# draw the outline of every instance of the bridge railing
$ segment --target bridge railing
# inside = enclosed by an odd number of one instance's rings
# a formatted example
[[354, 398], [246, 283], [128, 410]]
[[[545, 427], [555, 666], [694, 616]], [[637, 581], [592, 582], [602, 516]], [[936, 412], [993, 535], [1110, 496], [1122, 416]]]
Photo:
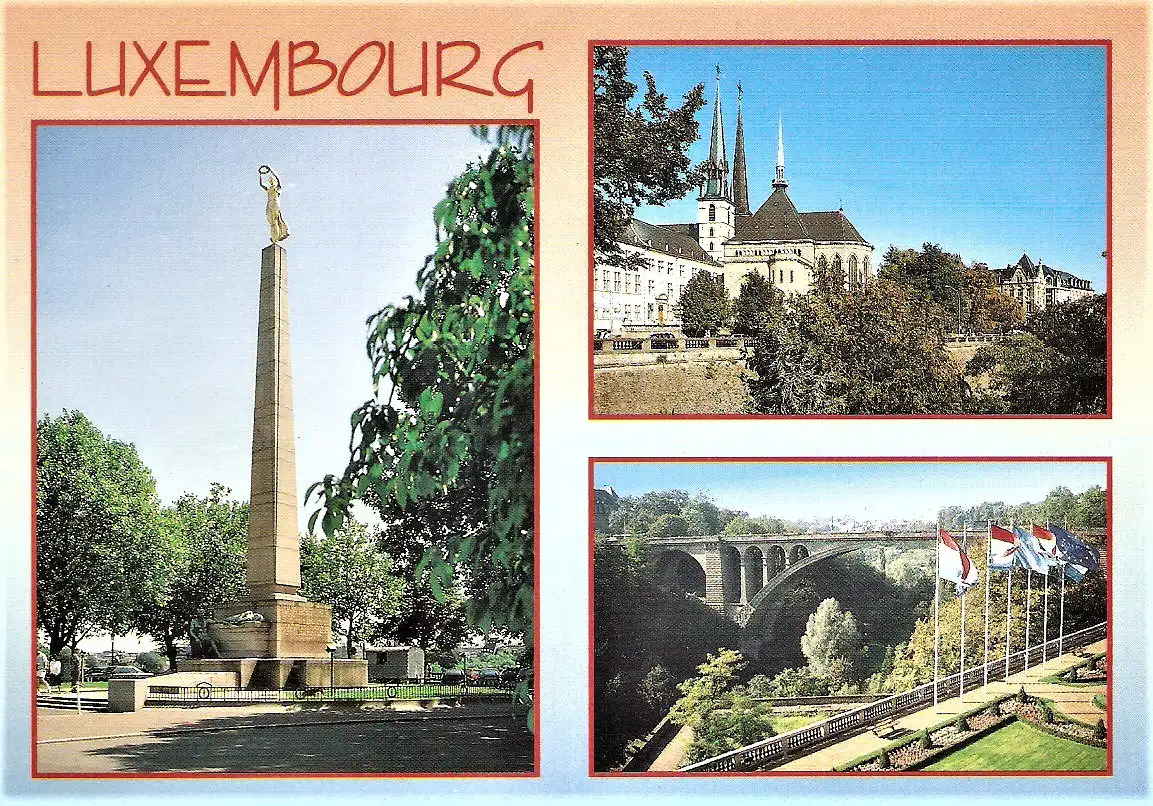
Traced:
[[[735, 772], [756, 769], [774, 761], [781, 761], [792, 752], [828, 742], [835, 737], [860, 733], [883, 718], [899, 716], [925, 707], [934, 701], [934, 683], [928, 683], [791, 732], [779, 735], [681, 768], [680, 772]], [[1029, 648], [1028, 657], [1024, 650], [1009, 655], [1009, 675], [1039, 663], [1047, 655], [1054, 657], [1059, 650], [1080, 647], [1105, 638], [1107, 634], [1106, 622], [1098, 624]], [[964, 691], [982, 687], [987, 669], [990, 681], [995, 682], [1005, 676], [1005, 656], [965, 670]], [[936, 687], [938, 699], [943, 701], [961, 693], [961, 674], [956, 673], [938, 680]]]

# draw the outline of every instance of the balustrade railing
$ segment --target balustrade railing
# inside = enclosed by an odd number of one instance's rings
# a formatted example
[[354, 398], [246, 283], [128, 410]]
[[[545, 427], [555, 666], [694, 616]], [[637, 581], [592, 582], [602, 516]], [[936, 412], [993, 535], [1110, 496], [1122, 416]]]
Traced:
[[[774, 760], [782, 760], [789, 752], [824, 743], [835, 737], [862, 732], [882, 718], [901, 715], [923, 708], [934, 701], [934, 683], [927, 683], [912, 689], [791, 732], [773, 737], [681, 768], [680, 772], [728, 772], [754, 769]], [[1051, 660], [1061, 645], [1066, 650], [1083, 646], [1105, 638], [1108, 632], [1104, 622], [1031, 647], [1027, 653], [1023, 650], [1009, 655], [1008, 676], [1037, 664], [1048, 654]], [[1006, 675], [1005, 656], [965, 669], [964, 690], [968, 691], [983, 686], [987, 668], [990, 682], [1002, 681]], [[962, 681], [959, 672], [937, 680], [936, 686], [937, 699], [942, 701], [960, 694]]]

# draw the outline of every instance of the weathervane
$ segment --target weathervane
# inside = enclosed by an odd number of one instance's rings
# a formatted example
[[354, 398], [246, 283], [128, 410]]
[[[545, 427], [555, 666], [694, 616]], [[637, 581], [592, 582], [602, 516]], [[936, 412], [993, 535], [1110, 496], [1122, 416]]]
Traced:
[[268, 197], [266, 209], [266, 214], [270, 229], [270, 238], [273, 243], [285, 240], [289, 235], [289, 231], [282, 217], [278, 200], [282, 185], [277, 175], [269, 165], [261, 165], [258, 170], [259, 175], [258, 182], [261, 188], [266, 191]]

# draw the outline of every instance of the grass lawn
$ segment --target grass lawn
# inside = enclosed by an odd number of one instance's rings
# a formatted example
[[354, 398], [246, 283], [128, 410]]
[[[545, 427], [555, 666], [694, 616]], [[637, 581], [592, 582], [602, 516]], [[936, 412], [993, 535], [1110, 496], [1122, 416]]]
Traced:
[[833, 710], [807, 714], [774, 714], [771, 718], [771, 722], [778, 735], [790, 732], [828, 718], [841, 711]]
[[924, 769], [928, 771], [1080, 771], [1105, 770], [1106, 749], [1088, 746], [1047, 734], [1019, 721], [1015, 721], [967, 746], [947, 755]]

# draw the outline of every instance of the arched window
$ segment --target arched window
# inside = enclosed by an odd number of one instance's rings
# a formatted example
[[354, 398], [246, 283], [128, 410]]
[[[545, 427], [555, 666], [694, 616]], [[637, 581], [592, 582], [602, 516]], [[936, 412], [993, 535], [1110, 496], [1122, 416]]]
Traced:
[[869, 275], [870, 266], [869, 265], [869, 257], [866, 255], [863, 259], [863, 278], [867, 278]]
[[711, 222], [716, 220], [716, 208], [714, 204], [710, 204], [709, 208], [709, 212], [708, 219]]
[[858, 263], [856, 255], [850, 255], [848, 262], [849, 272], [849, 284], [850, 290], [855, 290], [859, 288], [861, 284], [861, 279], [858, 273]]
[[709, 245], [709, 249], [710, 253], [712, 250], [713, 252], [714, 246], [713, 242], [710, 242]]
[[709, 236], [712, 237], [714, 236], [714, 228], [710, 227], [709, 230]]

